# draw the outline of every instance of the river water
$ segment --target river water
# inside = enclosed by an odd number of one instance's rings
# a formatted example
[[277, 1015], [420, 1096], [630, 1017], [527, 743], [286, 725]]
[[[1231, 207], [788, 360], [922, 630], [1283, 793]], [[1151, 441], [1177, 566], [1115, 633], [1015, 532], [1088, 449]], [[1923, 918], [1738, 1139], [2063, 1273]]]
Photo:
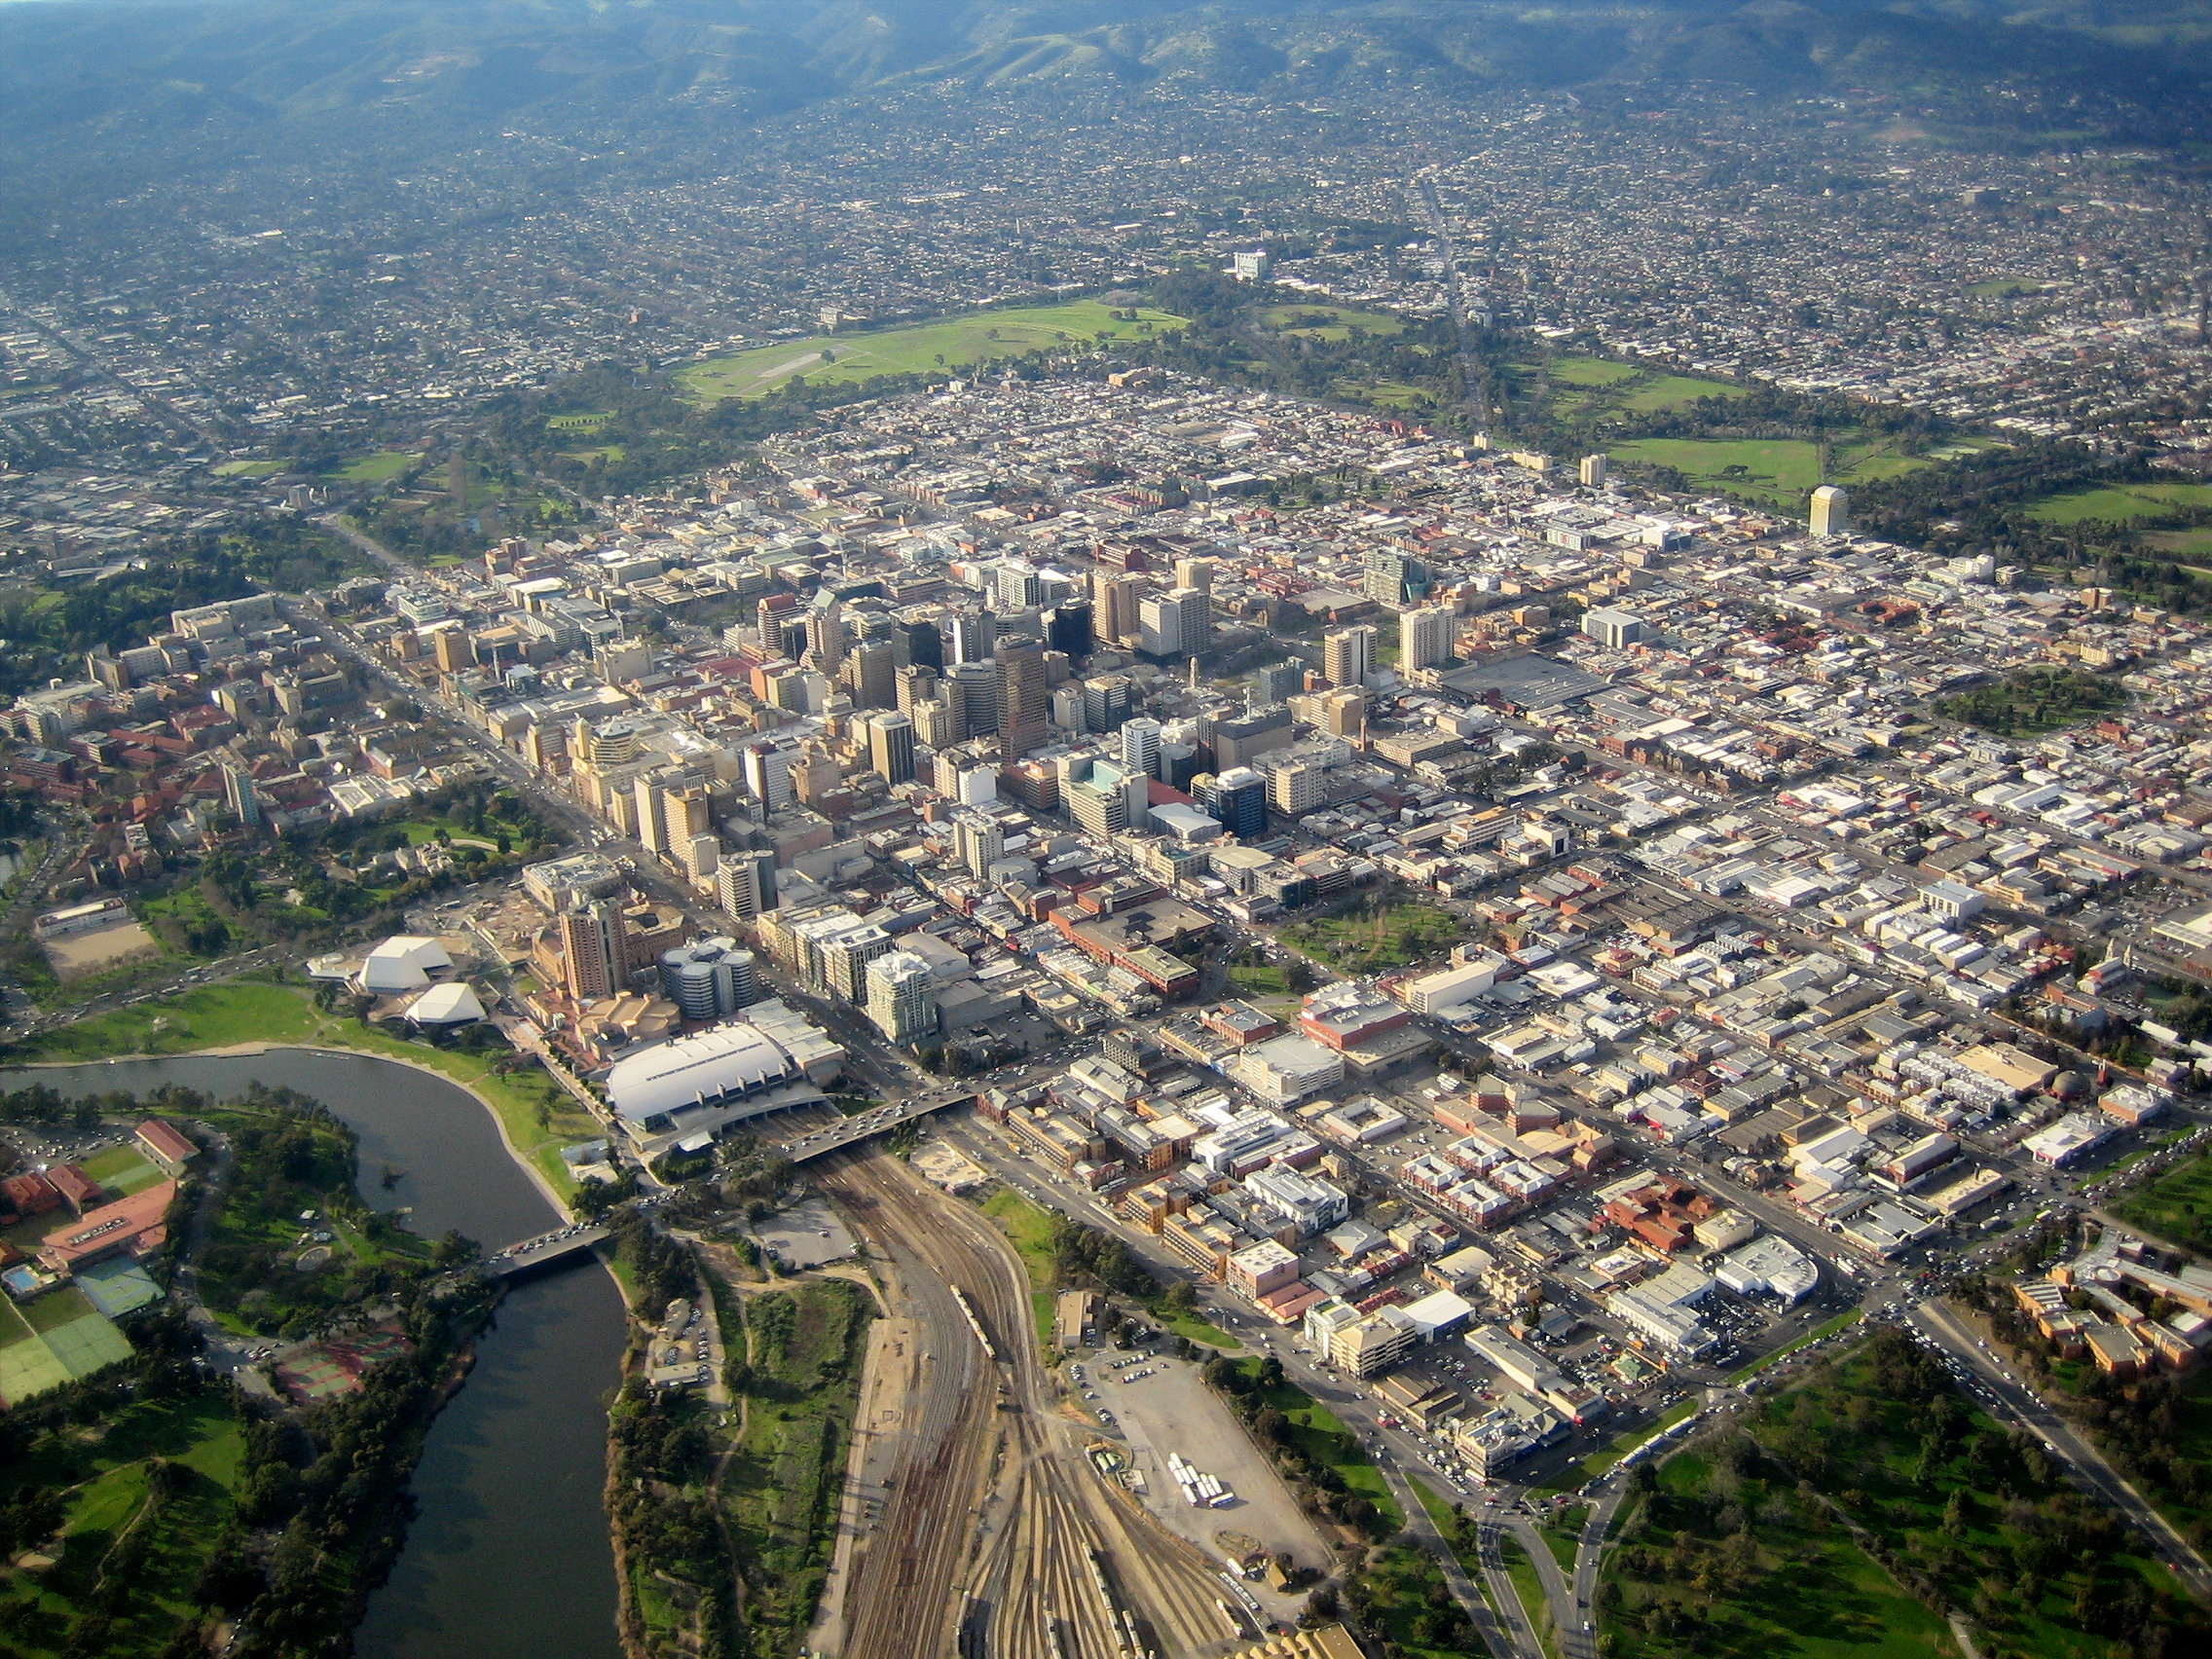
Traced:
[[[618, 1659], [614, 1568], [603, 1504], [608, 1396], [617, 1385], [625, 1332], [622, 1300], [606, 1272], [589, 1261], [521, 1281], [503, 1302], [466, 1384], [436, 1419], [412, 1486], [419, 1510], [389, 1582], [372, 1598], [356, 1644], [361, 1659]], [[240, 1093], [250, 1082], [291, 1088], [320, 1100], [357, 1132], [362, 1197], [378, 1208], [409, 1208], [412, 1229], [432, 1239], [455, 1228], [489, 1250], [548, 1230], [563, 1218], [509, 1156], [490, 1113], [470, 1094], [437, 1076], [371, 1057], [281, 1050], [264, 1055], [129, 1060], [0, 1074], [0, 1087], [42, 1081], [68, 1094], [177, 1085], [221, 1098]], [[403, 1172], [389, 1192], [380, 1182], [387, 1166]]]

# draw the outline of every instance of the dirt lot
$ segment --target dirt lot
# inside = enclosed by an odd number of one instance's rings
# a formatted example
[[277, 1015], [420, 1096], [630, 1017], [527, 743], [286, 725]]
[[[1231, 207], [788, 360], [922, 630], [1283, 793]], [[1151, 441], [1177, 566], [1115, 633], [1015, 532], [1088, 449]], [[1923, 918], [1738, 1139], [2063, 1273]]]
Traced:
[[43, 946], [57, 976], [64, 979], [114, 968], [128, 961], [159, 953], [160, 944], [141, 923], [132, 921], [120, 926], [57, 938]]
[[818, 1268], [853, 1255], [854, 1239], [832, 1208], [821, 1199], [811, 1198], [760, 1223], [756, 1233], [759, 1240], [787, 1272]]
[[[1218, 1560], [1224, 1555], [1216, 1535], [1227, 1530], [1249, 1535], [1271, 1553], [1288, 1550], [1298, 1565], [1324, 1568], [1331, 1561], [1319, 1535], [1237, 1421], [1200, 1379], [1198, 1365], [1165, 1357], [1146, 1360], [1120, 1373], [1106, 1369], [1106, 1361], [1126, 1356], [1110, 1350], [1088, 1352], [1080, 1362], [1099, 1399], [1077, 1402], [1091, 1413], [1102, 1406], [1116, 1414], [1132, 1456], [1146, 1480], [1145, 1503], [1168, 1528]], [[1187, 1503], [1165, 1460], [1171, 1452], [1231, 1487], [1237, 1500], [1225, 1508], [1196, 1508]], [[1277, 1597], [1257, 1581], [1246, 1587], [1274, 1617], [1293, 1615], [1303, 1604], [1303, 1596]], [[1115, 1379], [1149, 1367], [1155, 1374], [1125, 1385]]]

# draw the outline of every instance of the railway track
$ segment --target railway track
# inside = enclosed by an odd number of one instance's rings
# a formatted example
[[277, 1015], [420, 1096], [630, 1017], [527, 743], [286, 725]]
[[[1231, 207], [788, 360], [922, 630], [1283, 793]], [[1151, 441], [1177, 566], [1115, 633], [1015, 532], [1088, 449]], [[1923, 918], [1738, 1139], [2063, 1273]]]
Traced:
[[1079, 1426], [1053, 1413], [1037, 1348], [1027, 1274], [1004, 1238], [976, 1212], [928, 1187], [894, 1160], [846, 1156], [829, 1161], [822, 1183], [844, 1202], [900, 1277], [903, 1307], [928, 1328], [931, 1370], [880, 1526], [860, 1549], [846, 1586], [848, 1659], [1143, 1659], [1213, 1654], [1255, 1635], [1210, 1561], [1099, 1480], [1082, 1456]]

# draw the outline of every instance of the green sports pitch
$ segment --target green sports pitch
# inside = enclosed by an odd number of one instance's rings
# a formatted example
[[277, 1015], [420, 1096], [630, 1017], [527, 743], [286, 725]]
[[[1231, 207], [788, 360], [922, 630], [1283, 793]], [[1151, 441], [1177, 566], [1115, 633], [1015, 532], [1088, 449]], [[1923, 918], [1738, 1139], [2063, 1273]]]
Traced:
[[1189, 319], [1148, 307], [1111, 307], [1101, 301], [1084, 300], [1055, 306], [1001, 310], [877, 331], [805, 338], [711, 358], [680, 370], [676, 377], [686, 395], [701, 403], [758, 397], [802, 377], [809, 384], [857, 384], [885, 375], [942, 373], [995, 358], [1029, 355], [1062, 347], [1094, 345], [1102, 334], [1111, 340], [1142, 339], [1182, 329]]
[[11, 1405], [130, 1356], [129, 1341], [111, 1321], [94, 1311], [40, 1333], [11, 1305], [0, 1318], [0, 1404]]

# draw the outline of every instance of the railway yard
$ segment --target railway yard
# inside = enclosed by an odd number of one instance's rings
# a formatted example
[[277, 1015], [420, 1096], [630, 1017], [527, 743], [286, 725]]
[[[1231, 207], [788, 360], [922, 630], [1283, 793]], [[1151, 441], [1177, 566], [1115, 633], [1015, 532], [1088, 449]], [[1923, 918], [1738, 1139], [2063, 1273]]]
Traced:
[[1118, 1659], [1123, 1655], [1213, 1654], [1261, 1634], [1243, 1590], [1213, 1561], [1096, 1475], [1083, 1456], [1095, 1431], [1059, 1411], [1036, 1347], [1028, 1279], [1010, 1245], [980, 1214], [936, 1192], [892, 1158], [842, 1155], [823, 1170], [822, 1184], [864, 1233], [895, 1305], [912, 1321], [912, 1337], [872, 1398], [875, 1419], [899, 1426], [861, 1448], [848, 1518], [859, 1530], [828, 1593], [845, 1659], [912, 1659], [951, 1652], [973, 1659]]

